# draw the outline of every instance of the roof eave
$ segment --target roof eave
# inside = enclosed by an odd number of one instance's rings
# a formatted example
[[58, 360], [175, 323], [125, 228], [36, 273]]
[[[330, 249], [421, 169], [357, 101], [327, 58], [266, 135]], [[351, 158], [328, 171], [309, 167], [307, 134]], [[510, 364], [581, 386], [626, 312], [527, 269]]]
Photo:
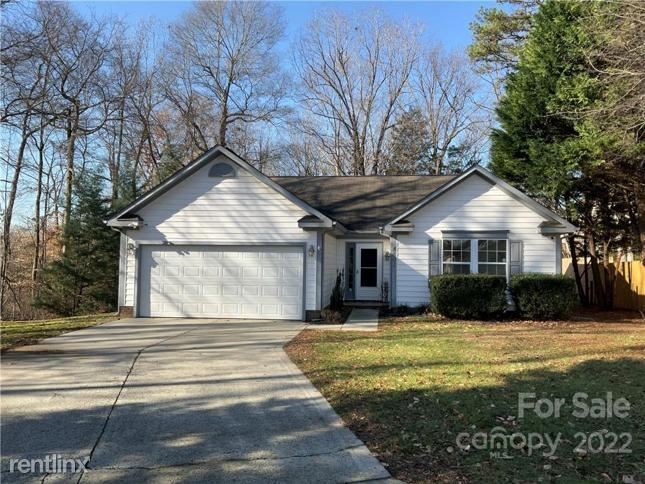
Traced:
[[568, 222], [565, 224], [555, 224], [547, 222], [543, 222], [538, 228], [539, 232], [543, 235], [554, 235], [574, 233], [579, 230], [577, 229], [579, 228]]

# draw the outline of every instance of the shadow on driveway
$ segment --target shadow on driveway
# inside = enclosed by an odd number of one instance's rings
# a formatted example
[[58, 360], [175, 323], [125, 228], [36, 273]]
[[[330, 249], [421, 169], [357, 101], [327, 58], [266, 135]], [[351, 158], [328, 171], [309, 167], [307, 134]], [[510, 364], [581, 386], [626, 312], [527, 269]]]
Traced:
[[133, 319], [115, 322], [46, 340], [41, 344], [12, 351], [3, 355], [2, 390], [2, 481], [8, 482], [26, 479], [56, 479], [63, 476], [22, 475], [9, 471], [11, 459], [41, 459], [56, 453], [65, 458], [91, 458], [86, 472], [65, 476], [76, 482], [141, 482], [167, 480], [178, 482], [264, 482], [268, 481], [347, 482], [389, 478], [389, 474], [340, 420], [330, 406], [284, 353], [281, 347], [304, 327], [303, 323], [268, 321], [242, 321]]

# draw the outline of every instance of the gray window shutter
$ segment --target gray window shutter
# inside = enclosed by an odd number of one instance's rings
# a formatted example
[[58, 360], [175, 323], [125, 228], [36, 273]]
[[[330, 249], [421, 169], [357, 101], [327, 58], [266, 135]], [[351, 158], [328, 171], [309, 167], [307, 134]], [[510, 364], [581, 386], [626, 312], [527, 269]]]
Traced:
[[521, 240], [519, 241], [510, 241], [510, 275], [518, 274], [522, 273], [523, 249], [523, 245]]
[[429, 240], [429, 277], [435, 276], [441, 274], [441, 240]]

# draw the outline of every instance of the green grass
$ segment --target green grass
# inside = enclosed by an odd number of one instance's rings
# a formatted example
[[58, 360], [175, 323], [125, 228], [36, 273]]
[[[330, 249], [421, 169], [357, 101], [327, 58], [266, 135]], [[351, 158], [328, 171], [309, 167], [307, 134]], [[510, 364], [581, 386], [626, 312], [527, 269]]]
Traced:
[[[637, 319], [593, 322], [529, 322], [489, 323], [442, 321], [416, 317], [382, 319], [379, 333], [307, 331], [300, 334], [287, 348], [288, 353], [326, 397], [348, 425], [388, 467], [393, 476], [409, 482], [573, 482], [606, 481], [622, 482], [623, 477], [645, 473], [645, 324]], [[488, 449], [461, 450], [455, 443], [459, 433], [489, 432], [496, 427], [502, 427], [507, 434], [536, 432], [552, 436], [561, 433], [563, 438], [553, 458], [544, 457], [541, 450], [509, 449], [506, 460], [490, 454]], [[626, 419], [580, 419], [573, 416], [572, 398], [575, 392], [587, 392], [591, 398], [605, 397], [607, 392], [630, 401], [632, 408]], [[596, 431], [632, 434], [631, 454], [573, 452], [580, 439], [575, 433]], [[535, 392], [537, 397], [566, 398], [560, 418], [542, 419], [533, 414], [518, 419], [518, 392]]]
[[5, 350], [11, 348], [35, 343], [42, 339], [58, 335], [63, 333], [88, 327], [113, 320], [118, 317], [114, 313], [106, 313], [102, 314], [98, 314], [65, 318], [44, 320], [22, 321], [4, 321], [0, 322], [1, 337], [0, 342], [0, 349]]

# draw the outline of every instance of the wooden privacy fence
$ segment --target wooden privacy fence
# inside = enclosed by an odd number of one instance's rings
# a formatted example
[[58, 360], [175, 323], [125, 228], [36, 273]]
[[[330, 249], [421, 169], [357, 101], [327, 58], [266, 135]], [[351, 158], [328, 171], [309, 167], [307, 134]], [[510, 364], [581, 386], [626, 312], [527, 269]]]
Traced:
[[[630, 262], [610, 263], [609, 268], [615, 279], [613, 300], [614, 304], [614, 308], [638, 310], [641, 311], [645, 310], [645, 267], [641, 261], [634, 261]], [[595, 297], [593, 275], [589, 266], [586, 271], [584, 264], [578, 262], [578, 267], [580, 272], [583, 286], [588, 289], [587, 292], [592, 303], [598, 303]], [[573, 278], [574, 273], [571, 259], [563, 258], [562, 263], [562, 273]]]

